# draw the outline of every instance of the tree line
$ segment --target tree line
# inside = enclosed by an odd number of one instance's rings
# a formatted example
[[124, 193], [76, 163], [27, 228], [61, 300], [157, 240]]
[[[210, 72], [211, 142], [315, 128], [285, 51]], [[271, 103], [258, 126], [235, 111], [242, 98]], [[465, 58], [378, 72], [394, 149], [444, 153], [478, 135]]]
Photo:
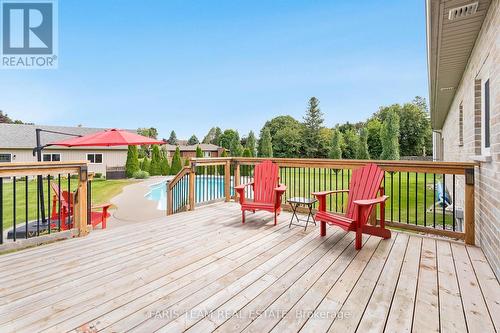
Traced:
[[[411, 102], [383, 106], [365, 121], [354, 123], [347, 122], [329, 127], [325, 125], [324, 115], [319, 106], [319, 101], [315, 96], [309, 99], [302, 122], [289, 115], [278, 116], [266, 122], [260, 131], [258, 139], [253, 131], [242, 137], [237, 130], [212, 127], [200, 143], [213, 144], [224, 148], [224, 155], [251, 157], [310, 158], [399, 160], [401, 156], [426, 156], [432, 153], [432, 131], [427, 104], [424, 98], [416, 96]], [[143, 170], [152, 175], [176, 174], [183, 165], [178, 147], [169, 165], [165, 148], [144, 146], [138, 149], [136, 157], [144, 162], [130, 170]], [[139, 128], [138, 133], [157, 139], [158, 134], [156, 128]], [[175, 131], [172, 131], [168, 139], [164, 140], [170, 144], [175, 145], [179, 143]], [[200, 142], [194, 133], [186, 143], [190, 145], [196, 145]], [[203, 158], [203, 153], [199, 145], [195, 156]], [[132, 176], [134, 172], [126, 172]]]
[[432, 130], [426, 102], [424, 98], [417, 96], [410, 102], [382, 107], [365, 121], [354, 123], [347, 122], [329, 127], [325, 126], [324, 116], [319, 106], [319, 100], [315, 97], [311, 97], [308, 102], [306, 111], [301, 122], [289, 115], [278, 116], [266, 122], [262, 128], [258, 140], [252, 130], [247, 136], [240, 138], [238, 131], [233, 129], [227, 129], [223, 131], [218, 127], [212, 127], [201, 142], [216, 144], [228, 150], [232, 156], [284, 157], [293, 158], [305, 157], [309, 158], [360, 159], [374, 159], [397, 160], [402, 156], [426, 156], [432, 153]]

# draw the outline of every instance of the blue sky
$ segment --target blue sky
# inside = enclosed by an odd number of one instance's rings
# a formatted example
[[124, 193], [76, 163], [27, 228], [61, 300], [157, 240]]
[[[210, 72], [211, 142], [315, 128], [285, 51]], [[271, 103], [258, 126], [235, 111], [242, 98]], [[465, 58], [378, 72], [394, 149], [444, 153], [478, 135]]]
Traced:
[[126, 128], [157, 126], [161, 137], [167, 137], [171, 130], [175, 130], [179, 138], [187, 138], [194, 133], [201, 139], [212, 126], [237, 129], [244, 136], [250, 129], [258, 132], [266, 120], [285, 113], [302, 120], [308, 98], [316, 96], [325, 115], [326, 125], [330, 127], [339, 122], [364, 120], [382, 105], [408, 101], [417, 95], [427, 97], [424, 0], [364, 1], [273, 1], [257, 0], [239, 1], [149, 0], [145, 1], [81, 0], [59, 0], [59, 68], [55, 70], [0, 70], [0, 109], [16, 118], [41, 124], [74, 125]]

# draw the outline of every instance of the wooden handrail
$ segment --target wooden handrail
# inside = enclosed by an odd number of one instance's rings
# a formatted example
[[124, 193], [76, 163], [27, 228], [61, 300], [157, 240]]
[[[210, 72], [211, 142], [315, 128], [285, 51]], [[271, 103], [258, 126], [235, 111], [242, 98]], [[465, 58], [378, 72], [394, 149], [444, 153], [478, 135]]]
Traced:
[[79, 173], [82, 167], [87, 167], [87, 161], [71, 161], [69, 162], [34, 162], [26, 163], [20, 162], [4, 163], [0, 163], [0, 177], [28, 176], [37, 175], [42, 173], [46, 174], [69, 173]]
[[169, 191], [186, 175], [191, 172], [191, 167], [189, 166], [184, 166], [170, 181], [168, 184], [168, 189]]
[[[420, 161], [398, 161], [376, 160], [343, 160], [325, 159], [279, 158], [238, 157], [229, 158], [232, 163], [237, 163], [243, 165], [252, 165], [260, 163], [264, 160], [270, 160], [282, 167], [301, 167], [324, 168], [355, 169], [363, 166], [369, 163], [375, 163], [381, 168], [386, 171], [402, 171], [421, 172], [441, 174], [449, 174], [464, 175], [466, 169], [472, 169], [480, 164], [473, 162], [442, 162]], [[212, 165], [223, 165], [228, 158], [200, 158], [196, 158], [191, 160], [199, 166]]]

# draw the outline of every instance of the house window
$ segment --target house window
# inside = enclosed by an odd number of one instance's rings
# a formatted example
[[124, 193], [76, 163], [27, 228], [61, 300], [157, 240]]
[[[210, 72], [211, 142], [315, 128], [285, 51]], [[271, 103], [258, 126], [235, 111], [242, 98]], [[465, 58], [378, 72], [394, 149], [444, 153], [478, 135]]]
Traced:
[[464, 142], [464, 137], [463, 116], [463, 103], [460, 103], [459, 108], [459, 146], [463, 146]]
[[489, 79], [485, 82], [484, 89], [484, 147], [489, 150], [490, 146], [490, 89]]
[[58, 153], [51, 154], [47, 153], [45, 154], [43, 154], [43, 158], [42, 158], [44, 162], [52, 162], [61, 161], [61, 155]]
[[203, 153], [203, 157], [211, 157], [211, 152], [209, 151], [204, 151]]
[[87, 154], [87, 160], [92, 164], [102, 164], [103, 160], [103, 155], [100, 153], [91, 153]]
[[0, 156], [0, 163], [2, 163], [11, 162], [12, 160], [12, 154], [8, 153], [1, 153]]

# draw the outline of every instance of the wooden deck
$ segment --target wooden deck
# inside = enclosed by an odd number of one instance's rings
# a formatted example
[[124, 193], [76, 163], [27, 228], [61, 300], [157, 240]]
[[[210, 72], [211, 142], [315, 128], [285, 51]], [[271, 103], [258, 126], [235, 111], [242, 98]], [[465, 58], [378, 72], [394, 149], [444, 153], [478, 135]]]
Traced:
[[283, 212], [276, 227], [272, 226], [272, 213], [248, 214], [246, 224], [241, 226], [239, 206], [222, 203], [154, 221], [95, 232], [84, 238], [74, 239], [0, 256], [0, 332], [63, 332], [67, 331], [140, 332], [210, 332], [296, 332], [355, 332], [408, 332], [494, 332], [500, 330], [500, 291], [499, 284], [480, 249], [458, 243], [394, 232], [392, 238], [384, 241], [376, 237], [365, 237], [362, 251], [355, 251], [353, 243], [354, 235], [333, 227], [327, 229], [327, 237], [320, 238], [318, 227], [309, 227], [306, 233], [299, 227], [288, 228], [289, 214]]

